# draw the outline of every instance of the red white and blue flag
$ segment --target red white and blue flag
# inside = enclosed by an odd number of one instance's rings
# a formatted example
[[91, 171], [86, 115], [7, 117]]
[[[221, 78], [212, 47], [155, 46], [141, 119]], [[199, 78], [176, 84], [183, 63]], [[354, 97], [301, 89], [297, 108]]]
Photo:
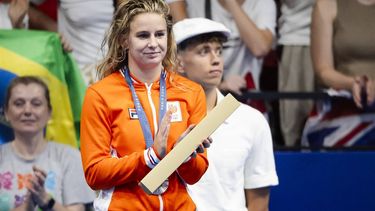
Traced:
[[375, 146], [375, 109], [372, 107], [365, 109], [360, 109], [356, 107], [350, 95], [345, 92], [336, 92], [330, 89], [328, 92], [332, 97], [329, 101], [319, 102], [316, 105], [306, 123], [302, 137], [302, 146], [313, 147], [330, 147], [337, 148], [358, 146], [356, 147], [369, 146]]

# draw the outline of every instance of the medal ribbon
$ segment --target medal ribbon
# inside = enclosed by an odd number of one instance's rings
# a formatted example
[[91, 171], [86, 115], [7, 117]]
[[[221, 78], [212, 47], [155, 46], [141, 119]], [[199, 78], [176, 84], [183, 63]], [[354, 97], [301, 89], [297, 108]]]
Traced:
[[[146, 115], [139, 99], [137, 95], [130, 75], [129, 71], [127, 67], [124, 67], [121, 71], [131, 91], [133, 100], [135, 105], [135, 107], [141, 126], [145, 140], [146, 144], [146, 148], [150, 148], [153, 144], [153, 140], [149, 123]], [[165, 71], [161, 71], [160, 80], [160, 87], [159, 108], [159, 125], [166, 112], [167, 101], [166, 98], [166, 83], [165, 81], [166, 77], [166, 73]]]

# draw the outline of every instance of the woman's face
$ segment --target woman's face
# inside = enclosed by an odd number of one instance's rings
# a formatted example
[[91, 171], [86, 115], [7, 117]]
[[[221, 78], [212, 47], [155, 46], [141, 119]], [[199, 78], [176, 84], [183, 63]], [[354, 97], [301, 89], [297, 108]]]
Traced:
[[167, 27], [165, 19], [159, 14], [153, 13], [145, 13], [135, 16], [130, 25], [129, 38], [128, 36], [127, 44], [129, 51], [129, 64], [133, 64], [137, 65], [140, 69], [149, 69], [161, 65], [167, 51]]
[[23, 84], [19, 84], [14, 87], [11, 91], [7, 109], [4, 114], [14, 130], [15, 133], [30, 134], [43, 133], [43, 130], [46, 126], [51, 114], [51, 112], [48, 107], [48, 104], [43, 87], [38, 84], [32, 83], [27, 85]]

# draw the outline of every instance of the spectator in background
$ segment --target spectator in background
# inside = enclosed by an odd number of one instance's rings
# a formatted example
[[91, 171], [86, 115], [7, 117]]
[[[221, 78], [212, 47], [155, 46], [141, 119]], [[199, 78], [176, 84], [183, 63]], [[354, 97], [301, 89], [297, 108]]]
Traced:
[[34, 29], [38, 29], [52, 31], [57, 31], [57, 23], [48, 16], [47, 16], [34, 7], [33, 5], [40, 4], [42, 0], [2, 0], [0, 3], [0, 28], [4, 29], [29, 28]]
[[59, 0], [58, 15], [58, 32], [64, 36], [71, 46], [73, 50], [72, 52], [81, 70], [87, 84], [90, 84], [96, 80], [96, 67], [98, 63], [103, 57], [106, 52], [100, 52], [100, 48], [106, 32], [111, 22], [114, 11], [114, 2], [110, 0]]
[[[50, 31], [57, 32], [57, 23], [49, 17], [41, 12], [33, 6], [29, 6], [29, 0], [3, 0], [0, 4], [0, 29], [29, 29], [29, 25], [31, 29], [37, 29]], [[66, 52], [71, 52], [72, 50], [69, 44], [64, 37], [60, 37], [63, 47]], [[39, 4], [42, 0], [30, 0], [30, 3], [35, 4]]]
[[[33, 10], [31, 17], [31, 22], [34, 28], [52, 31], [58, 31], [62, 36], [62, 41], [65, 50], [72, 51], [73, 55], [77, 62], [87, 85], [90, 84], [97, 80], [96, 71], [96, 66], [105, 53], [106, 49], [104, 48], [104, 52], [100, 52], [101, 44], [112, 19], [116, 4], [119, 5], [123, 0], [112, 1], [110, 0], [82, 0], [78, 1], [72, 0], [58, 0], [59, 5], [57, 13], [58, 25], [50, 18], [33, 8]], [[182, 19], [186, 16], [184, 2], [176, 0], [167, 0], [172, 9], [171, 8], [171, 13], [175, 21]], [[47, 0], [34, 0], [37, 5]]]
[[208, 0], [202, 1], [190, 0], [186, 0], [188, 17], [192, 18], [197, 17], [205, 17], [221, 23], [231, 30], [231, 35], [228, 41], [224, 46], [223, 53], [224, 61], [224, 74], [223, 81], [220, 86], [220, 89], [234, 92], [240, 95], [242, 89], [259, 89], [259, 78], [261, 70], [263, 58], [271, 49], [275, 37], [276, 15], [276, 8], [274, 0]]
[[[268, 210], [269, 196], [269, 186], [278, 185], [278, 178], [276, 174], [273, 154], [271, 132], [266, 120], [260, 112], [246, 105], [242, 104], [212, 135], [214, 143], [207, 151], [208, 160], [210, 164], [207, 171], [197, 184], [189, 186], [189, 192], [197, 206], [197, 210]], [[224, 65], [222, 54], [223, 43], [229, 36], [229, 29], [222, 24], [205, 18], [191, 18], [176, 23], [173, 28], [178, 49], [178, 69], [179, 73], [200, 84], [205, 90], [208, 113], [223, 97], [218, 88], [222, 78]]]
[[14, 140], [6, 144], [0, 145], [0, 174], [2, 178], [2, 186], [0, 190], [0, 210], [34, 210], [37, 208], [44, 210], [84, 210], [84, 204], [92, 202], [96, 194], [87, 186], [84, 178], [79, 151], [68, 146], [45, 140], [44, 131], [51, 114], [51, 105], [48, 87], [45, 83], [38, 78], [33, 76], [23, 76], [13, 79], [7, 91], [5, 103], [5, 117], [14, 130]]
[[[115, 6], [115, 1], [107, 0], [58, 0], [58, 15], [57, 20], [58, 24], [55, 26], [56, 22], [39, 12], [35, 13], [30, 17], [32, 24], [35, 28], [53, 31], [58, 31], [63, 37], [62, 42], [71, 48], [74, 57], [78, 64], [87, 85], [93, 83], [96, 79], [96, 64], [102, 59], [106, 49], [104, 49], [104, 52], [100, 52], [102, 42], [106, 32], [111, 22]], [[40, 3], [47, 0], [34, 0]]]
[[[324, 85], [337, 89], [343, 89], [351, 92], [355, 102], [359, 109], [374, 104], [375, 92], [375, 86], [374, 82], [375, 76], [375, 44], [374, 40], [375, 36], [375, 0], [318, 0], [314, 8], [313, 12], [311, 40], [311, 48], [314, 68], [317, 75]], [[361, 101], [361, 96], [366, 95]]]
[[[281, 0], [281, 15], [279, 19], [279, 37], [278, 41], [281, 51], [281, 59], [279, 64], [278, 85], [279, 92], [309, 92], [314, 91], [314, 74], [310, 52], [310, 35], [311, 13], [315, 0]], [[280, 125], [284, 142], [286, 146], [296, 146], [300, 144], [300, 140], [304, 124], [312, 108], [313, 100], [280, 100]]]
[[[91, 187], [101, 191], [94, 204], [97, 210], [195, 210], [195, 205], [186, 190], [186, 184], [194, 184], [201, 178], [208, 166], [205, 150], [199, 147], [199, 154], [191, 157], [173, 172], [153, 194], [147, 194], [139, 187], [139, 183], [175, 145], [181, 137], [192, 129], [189, 125], [198, 123], [206, 114], [206, 108], [204, 92], [200, 86], [173, 72], [174, 68], [176, 47], [172, 32], [172, 21], [169, 14], [169, 6], [162, 0], [131, 0], [121, 3], [117, 9], [106, 40], [108, 44], [108, 53], [97, 69], [101, 80], [88, 88], [83, 105], [81, 124], [81, 146], [82, 160], [86, 178]], [[210, 145], [210, 139], [202, 140], [206, 148]]]
[[306, 123], [302, 139], [302, 146], [319, 147], [332, 147], [336, 148], [347, 147], [366, 147], [375, 145], [375, 120], [374, 105], [375, 89], [374, 85], [375, 73], [375, 44], [373, 40], [375, 36], [375, 0], [317, 0], [313, 10], [311, 32], [311, 49], [314, 68], [315, 72], [322, 83], [327, 87], [329, 87], [328, 94], [333, 94], [341, 97], [336, 97], [322, 103], [317, 104], [316, 108]]

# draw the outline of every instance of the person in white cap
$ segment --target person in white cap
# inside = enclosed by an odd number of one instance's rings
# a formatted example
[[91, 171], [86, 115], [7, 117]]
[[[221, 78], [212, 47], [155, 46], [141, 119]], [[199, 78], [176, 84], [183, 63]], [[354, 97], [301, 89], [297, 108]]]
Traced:
[[[207, 149], [209, 164], [208, 169], [199, 182], [188, 187], [189, 193], [196, 204], [198, 210], [233, 210], [237, 211], [246, 210], [268, 210], [269, 198], [269, 186], [278, 185], [278, 179], [275, 168], [271, 135], [269, 126], [263, 115], [257, 110], [243, 104], [210, 136], [213, 140], [211, 147]], [[223, 65], [222, 48], [230, 33], [226, 27], [220, 23], [203, 18], [191, 18], [177, 22], [173, 27], [176, 42], [178, 46], [178, 72], [201, 85], [206, 93], [207, 111], [208, 113], [224, 96], [219, 92], [218, 87], [222, 79], [223, 71]]]

